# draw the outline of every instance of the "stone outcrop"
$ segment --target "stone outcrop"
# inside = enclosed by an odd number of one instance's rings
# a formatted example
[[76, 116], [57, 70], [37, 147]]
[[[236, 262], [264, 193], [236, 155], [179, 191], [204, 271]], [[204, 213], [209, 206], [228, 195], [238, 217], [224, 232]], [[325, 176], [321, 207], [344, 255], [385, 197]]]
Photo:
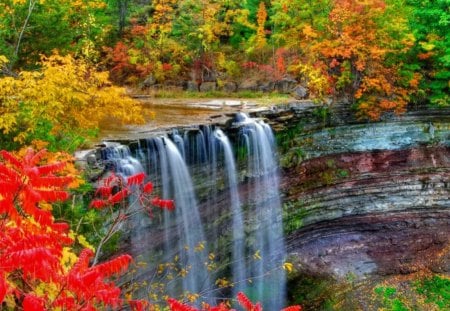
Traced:
[[307, 104], [302, 106], [292, 106], [278, 114], [265, 112], [265, 117], [270, 119], [283, 137], [289, 137], [289, 143], [285, 143], [281, 156], [284, 165], [283, 186], [285, 207], [284, 218], [288, 251], [299, 272], [344, 281], [350, 276], [357, 280], [366, 280], [391, 275], [406, 274], [424, 270], [450, 274], [450, 112], [446, 110], [434, 110], [426, 109], [412, 110], [402, 117], [392, 117], [377, 123], [361, 123], [350, 117], [342, 107], [328, 107], [329, 113], [320, 115], [316, 107]]
[[377, 151], [354, 153], [347, 153], [310, 159], [304, 162], [285, 176], [287, 193], [291, 214], [286, 217], [286, 224], [293, 234], [288, 237], [289, 252], [298, 253], [297, 260], [305, 270], [324, 273], [343, 278], [350, 273], [362, 279], [370, 274], [409, 273], [425, 268], [437, 271], [450, 271], [450, 263], [443, 252], [450, 244], [450, 147], [420, 147], [395, 151]]

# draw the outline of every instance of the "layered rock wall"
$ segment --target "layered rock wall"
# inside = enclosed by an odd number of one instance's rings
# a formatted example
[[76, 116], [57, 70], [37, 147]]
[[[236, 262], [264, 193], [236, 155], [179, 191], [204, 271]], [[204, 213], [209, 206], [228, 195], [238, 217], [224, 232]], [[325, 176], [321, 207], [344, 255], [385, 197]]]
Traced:
[[[300, 271], [309, 274], [324, 275], [337, 279], [355, 278], [360, 280], [378, 276], [410, 273], [422, 270], [450, 272], [450, 110], [414, 110], [401, 117], [392, 117], [377, 123], [359, 123], [341, 106], [331, 108], [326, 114], [318, 114], [317, 107], [294, 105], [277, 115], [266, 114], [280, 131], [282, 139], [289, 138], [289, 142], [281, 142], [282, 149], [284, 203], [284, 218], [288, 251]], [[315, 118], [316, 122], [306, 122]]]

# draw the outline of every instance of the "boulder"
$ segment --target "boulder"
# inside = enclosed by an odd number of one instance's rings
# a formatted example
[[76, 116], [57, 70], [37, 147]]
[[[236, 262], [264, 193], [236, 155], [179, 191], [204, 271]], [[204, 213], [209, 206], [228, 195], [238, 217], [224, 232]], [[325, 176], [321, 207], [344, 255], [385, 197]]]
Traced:
[[303, 86], [299, 85], [298, 85], [293, 89], [292, 94], [294, 98], [299, 100], [304, 99], [305, 99], [308, 97], [308, 93], [309, 93], [307, 88]]
[[199, 91], [199, 87], [197, 82], [195, 81], [187, 81], [185, 85], [186, 92], [187, 91], [195, 92]]
[[202, 82], [199, 89], [202, 92], [207, 92], [216, 91], [217, 87], [217, 86], [216, 82]]
[[274, 82], [274, 90], [275, 90], [281, 93], [288, 93], [292, 92], [292, 91], [297, 84], [297, 82], [295, 79], [291, 78], [284, 78], [280, 80]]
[[247, 79], [243, 81], [242, 81], [238, 87], [238, 90], [241, 91], [258, 91], [259, 89], [258, 81], [254, 79]]
[[264, 84], [259, 86], [259, 90], [263, 92], [272, 92], [274, 90], [274, 86], [275, 86], [274, 82], [268, 82]]
[[149, 76], [147, 76], [145, 80], [141, 83], [141, 87], [144, 88], [148, 88], [156, 84], [157, 82], [155, 78], [151, 73]]
[[225, 82], [222, 87], [223, 91], [227, 93], [231, 93], [236, 92], [238, 88], [236, 83], [234, 82]]

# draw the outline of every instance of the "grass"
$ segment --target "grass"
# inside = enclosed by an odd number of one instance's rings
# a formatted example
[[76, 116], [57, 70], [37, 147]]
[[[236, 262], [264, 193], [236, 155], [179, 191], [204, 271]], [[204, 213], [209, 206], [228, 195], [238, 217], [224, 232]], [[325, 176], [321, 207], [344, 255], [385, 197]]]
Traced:
[[131, 93], [135, 94], [148, 95], [154, 98], [171, 99], [214, 99], [218, 98], [241, 99], [255, 99], [259, 101], [267, 101], [286, 102], [292, 98], [287, 94], [283, 94], [276, 92], [267, 93], [263, 92], [255, 91], [240, 91], [231, 93], [222, 91], [198, 92], [179, 90], [181, 89], [172, 89], [168, 88], [164, 89], [152, 90], [145, 92], [135, 90], [131, 90]]

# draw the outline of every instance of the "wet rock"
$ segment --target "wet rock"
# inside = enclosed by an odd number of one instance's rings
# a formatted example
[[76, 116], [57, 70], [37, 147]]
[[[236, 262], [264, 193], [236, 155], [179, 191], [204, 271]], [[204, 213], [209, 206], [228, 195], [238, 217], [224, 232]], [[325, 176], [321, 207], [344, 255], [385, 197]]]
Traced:
[[449, 272], [450, 220], [450, 193], [446, 186], [450, 179], [450, 146], [419, 146], [415, 147], [395, 150], [371, 150], [347, 152], [311, 157], [287, 172], [283, 177], [283, 187], [287, 196], [288, 207], [285, 220], [287, 228], [292, 232], [287, 238], [287, 246], [290, 254], [302, 254], [295, 257], [304, 272], [326, 274], [333, 278], [344, 279], [351, 273], [358, 280], [380, 276], [413, 273], [424, 269]]

